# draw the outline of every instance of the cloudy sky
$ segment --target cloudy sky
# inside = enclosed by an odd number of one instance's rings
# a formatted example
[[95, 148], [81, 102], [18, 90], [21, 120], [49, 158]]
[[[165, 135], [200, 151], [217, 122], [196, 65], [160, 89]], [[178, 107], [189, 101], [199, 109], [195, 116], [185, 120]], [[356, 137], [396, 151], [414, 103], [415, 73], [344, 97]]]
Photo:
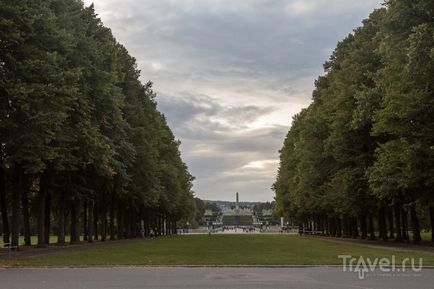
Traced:
[[94, 2], [96, 11], [106, 26], [110, 27], [118, 41], [122, 43], [137, 60], [143, 81], [153, 80], [159, 108], [166, 116], [174, 133], [182, 142], [181, 149], [184, 160], [195, 177], [194, 190], [199, 198], [217, 200], [232, 200], [238, 191], [242, 200], [263, 201], [272, 200], [274, 195], [270, 187], [274, 181], [278, 164], [278, 152], [291, 123], [291, 117], [310, 103], [314, 80], [322, 72], [322, 65], [328, 58], [337, 43], [362, 22], [373, 9], [381, 6], [382, 0], [158, 0], [85, 0], [86, 5]]

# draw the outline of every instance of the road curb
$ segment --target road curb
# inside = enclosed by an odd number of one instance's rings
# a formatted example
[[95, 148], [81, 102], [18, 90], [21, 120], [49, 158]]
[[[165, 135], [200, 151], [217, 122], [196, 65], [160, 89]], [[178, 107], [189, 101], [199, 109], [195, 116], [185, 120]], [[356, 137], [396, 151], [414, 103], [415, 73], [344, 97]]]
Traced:
[[[157, 268], [161, 269], [180, 268], [272, 268], [295, 268], [293, 269], [301, 268], [342, 268], [342, 265], [108, 265], [86, 266], [9, 266], [1, 265], [0, 269], [11, 269], [15, 268], [24, 269], [97, 269], [120, 268]], [[434, 269], [434, 266], [423, 266], [423, 269]], [[378, 264], [375, 268], [379, 268]], [[391, 268], [393, 266], [386, 266]]]

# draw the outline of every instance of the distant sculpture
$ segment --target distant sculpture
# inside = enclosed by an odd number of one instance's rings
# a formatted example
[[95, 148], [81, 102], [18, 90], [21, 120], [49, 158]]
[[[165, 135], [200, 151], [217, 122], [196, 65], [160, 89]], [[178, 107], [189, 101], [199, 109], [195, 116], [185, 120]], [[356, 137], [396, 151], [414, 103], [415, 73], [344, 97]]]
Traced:
[[239, 227], [240, 223], [240, 217], [239, 200], [239, 194], [237, 191], [236, 195], [236, 199], [235, 216], [235, 223], [236, 227]]
[[[236, 191], [235, 206], [232, 201], [229, 207], [224, 208], [222, 211], [222, 222], [223, 226], [229, 226], [237, 228], [244, 227], [252, 227], [254, 222], [253, 213], [252, 208], [248, 206], [244, 207], [240, 207], [239, 195]], [[243, 203], [244, 205], [247, 203]]]

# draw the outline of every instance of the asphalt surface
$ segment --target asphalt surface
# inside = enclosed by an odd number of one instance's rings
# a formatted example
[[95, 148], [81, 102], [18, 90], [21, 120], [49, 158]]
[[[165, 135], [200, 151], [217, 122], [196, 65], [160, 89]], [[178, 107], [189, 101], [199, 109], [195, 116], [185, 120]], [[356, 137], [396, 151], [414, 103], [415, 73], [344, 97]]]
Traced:
[[7, 289], [103, 289], [162, 288], [166, 289], [177, 288], [194, 289], [219, 288], [229, 289], [260, 288], [285, 289], [289, 288], [306, 289], [376, 288], [411, 289], [416, 288], [421, 289], [434, 288], [434, 269], [425, 269], [418, 273], [399, 273], [395, 276], [378, 272], [369, 273], [363, 280], [359, 280], [355, 272], [342, 272], [342, 268], [336, 267], [281, 268], [206, 268], [164, 267], [160, 268], [150, 267], [120, 267], [118, 268], [63, 268], [55, 269], [33, 268], [0, 268], [0, 289]]

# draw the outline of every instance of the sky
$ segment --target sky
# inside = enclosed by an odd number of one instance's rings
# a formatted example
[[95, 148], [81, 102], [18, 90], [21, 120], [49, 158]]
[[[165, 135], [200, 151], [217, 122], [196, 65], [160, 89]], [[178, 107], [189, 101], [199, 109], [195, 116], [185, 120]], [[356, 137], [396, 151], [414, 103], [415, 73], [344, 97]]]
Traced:
[[327, 60], [339, 41], [348, 35], [376, 8], [381, 7], [381, 0], [153, 0], [84, 0], [86, 5], [94, 3], [96, 12], [107, 27], [111, 28], [116, 39], [126, 47], [132, 56], [136, 58], [143, 82], [152, 81], [157, 95], [158, 109], [165, 115], [174, 134], [182, 143], [180, 147], [183, 159], [195, 179], [193, 189], [197, 197], [210, 200], [233, 200], [237, 191], [240, 195], [240, 201], [272, 201], [275, 195], [271, 188], [276, 176], [279, 159], [279, 152], [294, 115], [310, 104], [315, 79], [323, 73], [323, 63]]

